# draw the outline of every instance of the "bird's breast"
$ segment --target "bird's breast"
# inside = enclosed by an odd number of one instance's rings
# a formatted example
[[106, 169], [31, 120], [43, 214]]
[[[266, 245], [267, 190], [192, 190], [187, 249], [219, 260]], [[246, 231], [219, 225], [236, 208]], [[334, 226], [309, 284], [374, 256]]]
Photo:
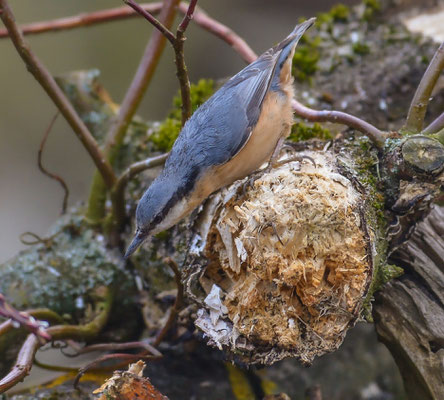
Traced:
[[286, 137], [290, 132], [293, 119], [293, 115], [291, 107], [291, 99], [286, 94], [270, 91], [267, 95], [262, 106], [260, 117], [249, 138], [244, 146], [234, 157], [224, 164], [215, 166], [204, 172], [198, 181], [192, 197], [205, 198], [215, 191], [229, 184], [250, 174], [259, 168], [270, 159], [278, 141], [282, 137]]

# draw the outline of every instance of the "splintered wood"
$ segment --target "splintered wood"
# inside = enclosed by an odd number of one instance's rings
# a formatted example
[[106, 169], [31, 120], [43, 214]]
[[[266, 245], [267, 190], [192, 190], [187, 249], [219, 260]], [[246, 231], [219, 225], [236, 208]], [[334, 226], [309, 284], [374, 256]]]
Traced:
[[235, 195], [221, 210], [210, 227], [205, 256], [211, 260], [200, 283], [208, 294], [216, 287], [220, 289], [220, 300], [227, 313], [219, 316], [232, 323], [232, 348], [240, 336], [256, 347], [273, 347], [291, 351], [304, 361], [310, 362], [314, 356], [336, 349], [345, 337], [345, 331], [356, 321], [371, 278], [371, 258], [362, 210], [362, 199], [349, 180], [335, 170], [333, 161], [325, 155], [309, 154], [315, 158], [316, 167], [309, 163], [288, 163], [259, 178], [245, 194]]
[[95, 390], [92, 394], [100, 395], [99, 400], [133, 400], [137, 399], [152, 400], [168, 400], [168, 398], [160, 393], [151, 383], [148, 378], [143, 376], [143, 370], [146, 364], [142, 361], [138, 361], [138, 362], [129, 366], [128, 371], [115, 371], [112, 377], [105, 382], [100, 388]]

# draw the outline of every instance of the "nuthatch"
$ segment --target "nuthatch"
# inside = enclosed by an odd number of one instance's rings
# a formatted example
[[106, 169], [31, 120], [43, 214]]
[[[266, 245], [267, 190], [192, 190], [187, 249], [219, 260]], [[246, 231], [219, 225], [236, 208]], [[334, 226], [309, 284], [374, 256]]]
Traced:
[[293, 79], [291, 74], [292, 60], [297, 43], [304, 33], [314, 22], [313, 18], [295, 27], [286, 39], [263, 54], [259, 58], [230, 79], [209, 99], [199, 108], [185, 124], [172, 149], [163, 170], [146, 191], [139, 202], [136, 211], [136, 235], [127, 250], [125, 258], [129, 257], [142, 243], [147, 237], [171, 227], [189, 214], [211, 194], [221, 188], [252, 173], [266, 161], [275, 159], [285, 139], [290, 133], [293, 117], [291, 102], [294, 96]]

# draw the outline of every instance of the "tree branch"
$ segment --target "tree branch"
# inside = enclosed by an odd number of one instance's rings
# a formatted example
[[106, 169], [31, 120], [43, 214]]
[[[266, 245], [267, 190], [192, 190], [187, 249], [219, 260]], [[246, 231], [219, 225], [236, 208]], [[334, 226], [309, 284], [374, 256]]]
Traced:
[[[120, 106], [118, 115], [113, 121], [110, 127], [105, 140], [105, 150], [109, 161], [112, 165], [120, 148], [130, 123], [134, 115], [153, 76], [165, 46], [165, 38], [156, 28], [151, 36], [133, 79]], [[98, 223], [104, 218], [106, 196], [105, 198], [103, 183], [100, 176], [96, 172], [91, 189], [87, 215], [93, 223]], [[174, 20], [176, 13], [176, 6], [180, 0], [164, 0], [160, 20], [166, 28], [170, 28]]]
[[198, 0], [191, 0], [182, 22], [179, 25], [176, 34], [175, 41], [173, 45], [175, 53], [175, 61], [177, 69], [177, 73], [176, 74], [179, 81], [181, 94], [182, 106], [182, 127], [190, 117], [192, 113], [192, 109], [189, 78], [184, 56], [184, 52], [185, 32], [193, 16], [197, 1]]
[[158, 20], [148, 11], [143, 7], [137, 3], [132, 0], [123, 0], [124, 2], [147, 20], [159, 31], [174, 45], [176, 38], [172, 32]]
[[369, 137], [376, 147], [381, 148], [384, 144], [387, 135], [386, 134], [367, 122], [349, 114], [343, 112], [331, 110], [325, 110], [319, 111], [311, 109], [303, 105], [294, 99], [292, 103], [293, 109], [298, 116], [313, 122], [329, 122], [343, 124], [356, 129]]
[[[112, 301], [111, 291], [106, 288], [103, 296], [103, 300], [97, 304], [97, 308], [100, 310], [97, 316], [89, 323], [82, 325], [58, 325], [50, 327], [45, 331], [51, 336], [52, 340], [74, 339], [84, 341], [92, 338], [96, 336], [106, 324], [111, 309]], [[32, 367], [34, 357], [37, 351], [42, 345], [39, 341], [34, 334], [28, 336], [20, 350], [15, 364], [7, 376], [0, 380], [0, 394], [9, 389], [25, 378], [29, 373]]]
[[[125, 6], [88, 13], [52, 20], [32, 23], [20, 26], [22, 33], [26, 35], [31, 35], [49, 32], [54, 32], [73, 29], [130, 18], [138, 15], [135, 11]], [[218, 37], [229, 45], [248, 63], [252, 62], [258, 57], [254, 52], [242, 38], [225, 25], [215, 20], [209, 16], [199, 7], [197, 7], [194, 14], [193, 19], [197, 25]], [[161, 2], [139, 4], [142, 8], [152, 14], [158, 14], [162, 8]], [[188, 3], [182, 2], [179, 5], [179, 9], [182, 14], [186, 14], [188, 7]], [[8, 37], [8, 31], [5, 29], [0, 29], [0, 39]]]
[[409, 133], [419, 133], [422, 129], [425, 116], [430, 97], [441, 72], [444, 68], [444, 41], [439, 47], [433, 57], [422, 78], [411, 103], [404, 129]]
[[0, 325], [0, 332], [4, 333], [4, 332], [9, 330], [9, 326], [13, 326], [12, 320], [13, 321], [20, 325], [24, 327], [31, 332], [36, 336], [46, 340], [50, 340], [51, 336], [46, 330], [43, 323], [34, 319], [34, 317], [28, 314], [22, 313], [17, 310], [7, 303], [3, 295], [0, 293], [0, 316], [8, 318], [12, 321], [8, 325], [8, 321]]
[[[246, 63], [250, 63], [256, 60], [257, 56], [255, 52], [251, 48], [240, 36], [225, 25], [212, 18], [199, 7], [195, 11], [193, 20], [197, 25], [218, 37], [232, 47], [242, 58]], [[179, 4], [179, 9], [182, 13], [186, 13], [187, 9], [187, 4], [183, 2]]]
[[[154, 30], [137, 70], [123, 101], [121, 104], [117, 118], [112, 125], [107, 135], [106, 146], [111, 160], [114, 158], [111, 149], [119, 146], [122, 142], [129, 124], [135, 113], [151, 80], [165, 46], [165, 38], [159, 30]], [[170, 28], [174, 20], [176, 7], [180, 0], [165, 0], [160, 17], [160, 20], [166, 28]]]
[[67, 185], [63, 179], [59, 176], [55, 174], [50, 172], [44, 167], [42, 162], [43, 150], [47, 139], [49, 134], [52, 129], [55, 122], [60, 112], [57, 112], [51, 121], [41, 141], [38, 153], [38, 158], [37, 162], [39, 170], [45, 175], [52, 179], [57, 181], [62, 187], [64, 191], [64, 195], [62, 205], [62, 214], [66, 213], [67, 206], [69, 194], [69, 189]]
[[436, 133], [444, 128], [444, 111], [440, 116], [436, 118], [433, 122], [424, 129], [421, 133], [426, 135]]
[[112, 192], [111, 191], [111, 196], [113, 208], [113, 220], [116, 225], [116, 228], [119, 232], [125, 221], [126, 216], [125, 207], [125, 190], [129, 180], [139, 173], [151, 168], [158, 166], [163, 165], [169, 154], [167, 153], [138, 162], [131, 165], [120, 175]]
[[177, 293], [175, 301], [173, 305], [170, 310], [170, 313], [168, 319], [163, 327], [156, 336], [152, 346], [157, 347], [161, 343], [171, 328], [179, 312], [183, 305], [184, 297], [184, 290], [181, 273], [177, 264], [172, 258], [168, 257], [163, 260], [171, 268], [174, 273], [177, 289]]
[[74, 131], [86, 149], [100, 172], [108, 188], [111, 188], [116, 178], [110, 164], [103, 155], [97, 143], [86, 126], [80, 118], [71, 104], [46, 68], [33, 53], [28, 45], [24, 40], [23, 36], [17, 26], [15, 20], [14, 16], [6, 0], [0, 0], [0, 16], [18, 53], [25, 63], [28, 70], [40, 84], [55, 104], [68, 123]]

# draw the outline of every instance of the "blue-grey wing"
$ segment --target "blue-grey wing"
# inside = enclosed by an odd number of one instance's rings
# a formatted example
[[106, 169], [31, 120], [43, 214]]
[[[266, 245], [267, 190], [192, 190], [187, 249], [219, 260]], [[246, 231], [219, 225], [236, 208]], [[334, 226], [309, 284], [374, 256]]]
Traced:
[[262, 105], [271, 83], [278, 54], [271, 52], [267, 52], [224, 84], [213, 96], [196, 111], [184, 127], [175, 144], [167, 164], [180, 163], [184, 160], [184, 156], [191, 157], [193, 162], [200, 167], [205, 167], [226, 163], [238, 153], [247, 142], [259, 118]]

